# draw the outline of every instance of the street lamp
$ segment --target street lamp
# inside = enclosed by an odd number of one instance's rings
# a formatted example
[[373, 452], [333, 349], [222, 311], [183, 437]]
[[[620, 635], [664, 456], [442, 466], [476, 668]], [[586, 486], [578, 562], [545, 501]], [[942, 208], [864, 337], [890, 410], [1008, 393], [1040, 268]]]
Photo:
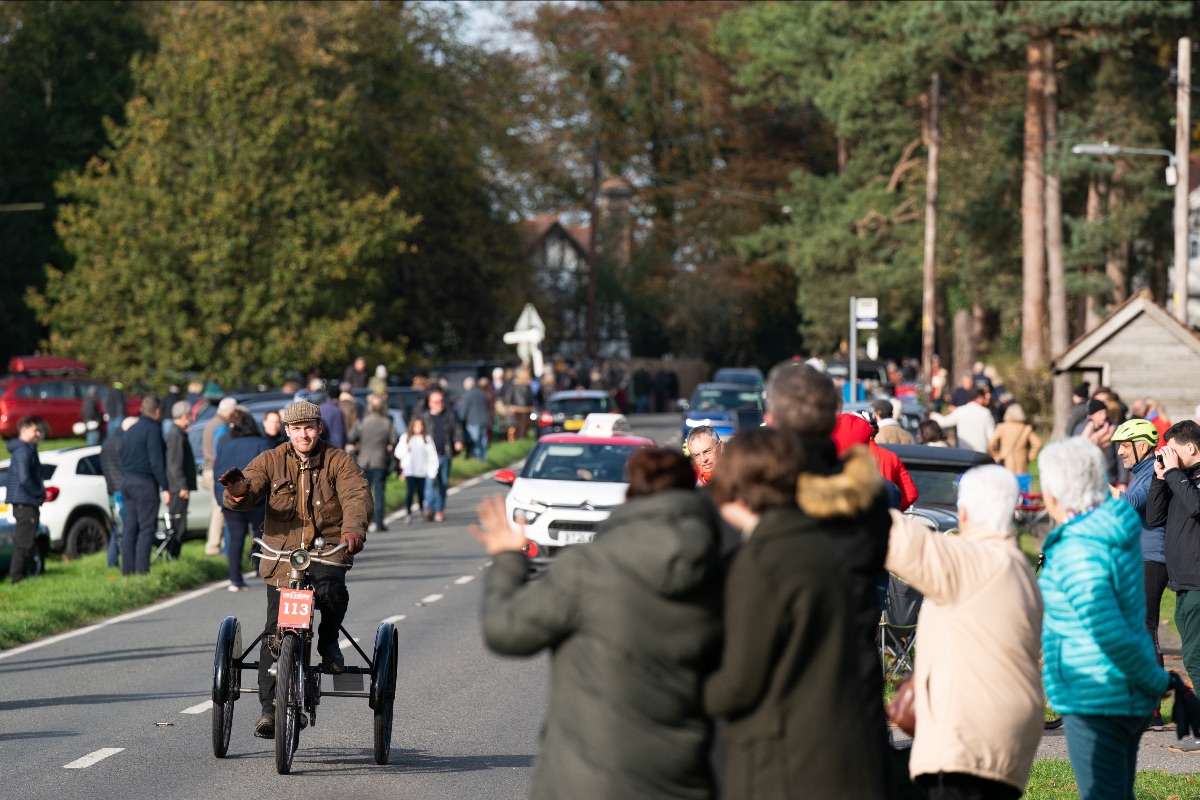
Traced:
[[1174, 243], [1174, 309], [1177, 320], [1187, 325], [1188, 273], [1188, 246], [1189, 224], [1187, 179], [1180, 186], [1178, 182], [1177, 153], [1164, 149], [1125, 147], [1104, 142], [1099, 144], [1080, 144], [1072, 147], [1071, 152], [1075, 154], [1097, 156], [1113, 156], [1121, 154], [1163, 156], [1169, 160], [1165, 176], [1167, 185], [1175, 187], [1173, 223], [1175, 228]]
[[1104, 142], [1099, 144], [1080, 144], [1072, 147], [1070, 152], [1077, 154], [1099, 156], [1114, 156], [1120, 154], [1149, 155], [1163, 156], [1169, 159], [1165, 174], [1166, 184], [1174, 187], [1177, 181], [1176, 156], [1174, 152], [1164, 149], [1142, 148], [1127, 147]]

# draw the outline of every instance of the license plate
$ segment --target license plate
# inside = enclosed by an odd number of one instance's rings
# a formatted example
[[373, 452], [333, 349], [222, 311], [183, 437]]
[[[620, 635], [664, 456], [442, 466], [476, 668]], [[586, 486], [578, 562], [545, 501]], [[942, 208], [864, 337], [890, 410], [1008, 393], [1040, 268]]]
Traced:
[[585, 420], [566, 420], [564, 423], [564, 430], [571, 431], [577, 431], [582, 429]]
[[560, 533], [560, 542], [565, 545], [570, 545], [574, 544], [587, 543], [592, 541], [594, 537], [594, 532], [565, 531]]
[[281, 627], [300, 629], [307, 629], [311, 627], [313, 605], [313, 591], [307, 590], [281, 589], [277, 624]]

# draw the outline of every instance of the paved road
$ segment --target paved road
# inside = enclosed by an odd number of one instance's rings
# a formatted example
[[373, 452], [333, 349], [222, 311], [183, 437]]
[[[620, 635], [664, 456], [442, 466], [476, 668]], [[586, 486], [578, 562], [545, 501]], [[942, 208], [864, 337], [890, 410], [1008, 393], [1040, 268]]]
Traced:
[[[209, 704], [214, 639], [220, 619], [231, 613], [241, 619], [247, 645], [265, 616], [262, 590], [231, 595], [220, 583], [96, 626], [0, 654], [0, 797], [38, 799], [247, 797], [440, 799], [511, 798], [525, 797], [545, 707], [547, 658], [511, 659], [491, 655], [482, 644], [478, 629], [479, 577], [488, 559], [466, 530], [480, 497], [504, 490], [488, 479], [462, 487], [450, 500], [445, 524], [391, 522], [389, 532], [373, 535], [349, 577], [351, 607], [345, 626], [370, 653], [376, 627], [385, 617], [396, 621], [401, 648], [391, 763], [379, 767], [372, 762], [371, 710], [363, 699], [325, 697], [315, 726], [303, 732], [291, 776], [275, 774], [272, 742], [253, 738], [250, 726], [260, 713], [254, 694], [246, 694], [236, 703], [229, 757], [221, 761], [212, 756]], [[635, 431], [677, 446], [677, 415], [634, 418]], [[256, 679], [247, 673], [243, 684], [253, 686]]]

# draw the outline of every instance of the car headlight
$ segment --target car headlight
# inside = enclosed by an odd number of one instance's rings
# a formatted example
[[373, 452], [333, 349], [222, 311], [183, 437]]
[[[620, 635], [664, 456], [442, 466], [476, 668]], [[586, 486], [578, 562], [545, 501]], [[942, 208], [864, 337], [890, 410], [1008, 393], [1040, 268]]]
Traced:
[[524, 524], [528, 525], [534, 523], [540, 515], [541, 512], [522, 508], [514, 508], [512, 522], [519, 524]]

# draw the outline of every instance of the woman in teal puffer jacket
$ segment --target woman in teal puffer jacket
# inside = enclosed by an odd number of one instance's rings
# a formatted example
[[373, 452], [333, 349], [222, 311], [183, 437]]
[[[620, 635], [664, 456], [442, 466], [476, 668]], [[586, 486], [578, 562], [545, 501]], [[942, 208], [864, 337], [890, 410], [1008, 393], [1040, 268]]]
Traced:
[[1043, 599], [1043, 678], [1050, 705], [1064, 716], [1068, 751], [1082, 798], [1133, 798], [1138, 744], [1157, 699], [1168, 689], [1170, 675], [1157, 664], [1152, 642], [1144, 624], [1145, 607], [1139, 519], [1131, 506], [1110, 496], [1102, 452], [1089, 441], [1077, 436], [1047, 445], [1038, 460], [1046, 509], [1057, 524], [1042, 544], [1046, 562], [1038, 581]]

